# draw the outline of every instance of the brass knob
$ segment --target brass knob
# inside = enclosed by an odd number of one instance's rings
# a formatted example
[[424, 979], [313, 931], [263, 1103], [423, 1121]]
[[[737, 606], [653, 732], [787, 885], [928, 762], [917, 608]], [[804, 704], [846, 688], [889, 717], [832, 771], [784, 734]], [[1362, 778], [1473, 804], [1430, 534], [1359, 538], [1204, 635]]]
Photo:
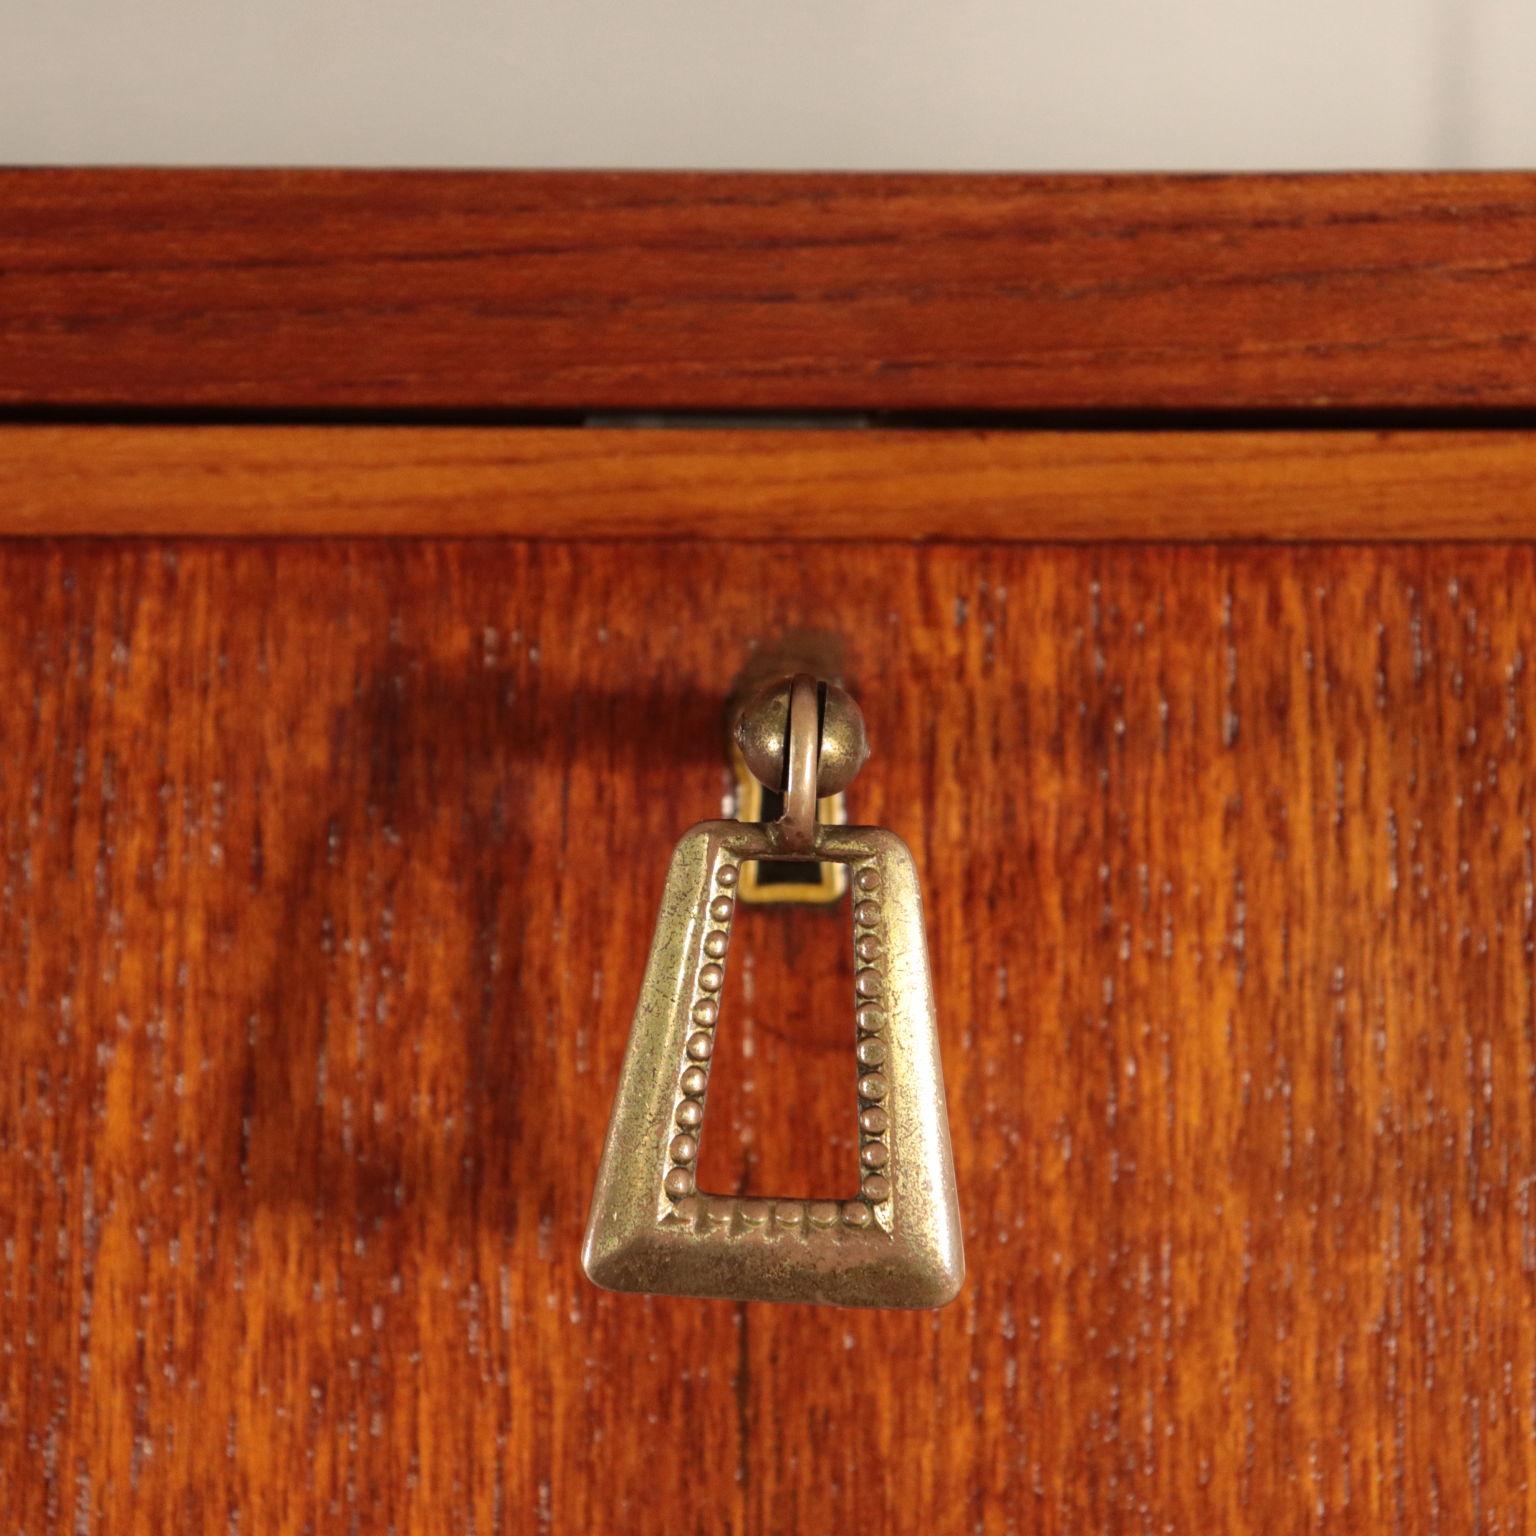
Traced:
[[[845, 790], [859, 772], [870, 752], [862, 710], [846, 691], [834, 683], [818, 682], [820, 730], [816, 780], [816, 797], [824, 798]], [[790, 709], [792, 679], [783, 679], [760, 691], [742, 711], [735, 726], [736, 741], [751, 773], [768, 788], [782, 793], [787, 781]]]

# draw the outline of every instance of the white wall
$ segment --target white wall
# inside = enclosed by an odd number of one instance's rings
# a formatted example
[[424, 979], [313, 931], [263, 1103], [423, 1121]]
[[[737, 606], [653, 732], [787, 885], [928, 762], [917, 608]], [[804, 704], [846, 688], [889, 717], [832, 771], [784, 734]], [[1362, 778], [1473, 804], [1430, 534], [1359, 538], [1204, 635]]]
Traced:
[[305, 0], [0, 0], [0, 161], [17, 162], [1014, 169], [1296, 168], [1530, 165], [1536, 162], [1536, 0], [908, 0]]

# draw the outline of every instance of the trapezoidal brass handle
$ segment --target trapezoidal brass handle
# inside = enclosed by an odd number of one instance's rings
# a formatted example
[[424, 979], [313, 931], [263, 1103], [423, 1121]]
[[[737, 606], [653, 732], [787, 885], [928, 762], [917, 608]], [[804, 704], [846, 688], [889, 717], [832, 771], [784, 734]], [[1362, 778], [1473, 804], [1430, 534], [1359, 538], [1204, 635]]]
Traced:
[[[845, 788], [867, 756], [862, 715], [843, 689], [803, 673], [766, 688], [738, 717], [736, 738], [751, 771], [784, 796], [784, 815], [776, 822], [704, 821], [687, 831], [674, 851], [599, 1168], [583, 1251], [584, 1271], [599, 1286], [616, 1290], [744, 1300], [794, 1301], [880, 1307], [933, 1307], [951, 1301], [963, 1281], [964, 1261], [920, 892], [912, 857], [902, 840], [887, 829], [817, 823], [817, 799]], [[738, 886], [745, 861], [835, 861], [848, 866], [855, 966], [851, 1074], [858, 1124], [860, 1194], [850, 1201], [719, 1197], [697, 1190], [695, 1173]]]

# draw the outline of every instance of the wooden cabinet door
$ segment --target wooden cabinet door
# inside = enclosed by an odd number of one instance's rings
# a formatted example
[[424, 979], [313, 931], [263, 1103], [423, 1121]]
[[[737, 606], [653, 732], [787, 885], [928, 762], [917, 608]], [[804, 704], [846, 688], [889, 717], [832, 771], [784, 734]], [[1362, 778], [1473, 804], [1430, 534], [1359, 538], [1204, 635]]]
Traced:
[[[1509, 176], [1223, 181], [76, 173], [0, 176], [13, 221], [0, 236], [0, 680], [0, 1525], [7, 1531], [791, 1532], [1516, 1531], [1531, 1528], [1536, 1399], [1536, 903], [1531, 656], [1536, 646], [1528, 285], [1533, 183]], [[661, 1300], [598, 1292], [580, 1274], [580, 1235], [670, 844], [728, 792], [722, 706], [752, 649], [808, 625], [837, 633], [875, 745], [849, 810], [908, 839], [924, 882], [969, 1275], [953, 1306], [921, 1314]], [[807, 1195], [835, 1186], [848, 1162], [846, 973], [827, 913], [760, 908], [744, 918], [703, 1162], [716, 1188]]]

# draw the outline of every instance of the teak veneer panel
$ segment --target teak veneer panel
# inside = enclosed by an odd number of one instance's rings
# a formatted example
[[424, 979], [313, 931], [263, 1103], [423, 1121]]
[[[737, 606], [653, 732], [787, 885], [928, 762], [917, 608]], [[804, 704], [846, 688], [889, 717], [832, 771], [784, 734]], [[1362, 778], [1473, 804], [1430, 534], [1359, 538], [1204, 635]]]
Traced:
[[1536, 435], [1517, 432], [1162, 432], [1090, 433], [421, 428], [0, 426], [0, 534], [493, 535], [524, 537], [700, 537], [713, 540], [1504, 539], [1536, 537]]
[[[0, 1476], [7, 1530], [689, 1532], [1529, 1531], [1536, 1523], [1536, 1206], [1532, 692], [1533, 548], [820, 548], [527, 544], [52, 544], [0, 546], [0, 1197]], [[852, 810], [909, 838], [925, 882], [971, 1277], [954, 1308], [921, 1316], [657, 1301], [597, 1293], [578, 1271], [581, 1226], [669, 847], [685, 823], [720, 806], [722, 693], [746, 646], [792, 623], [838, 624], [876, 745]], [[816, 918], [753, 912], [739, 956], [776, 980], [727, 1008], [722, 1050], [738, 1074], [710, 1119], [717, 1176], [786, 1188], [848, 1106], [846, 1011], [764, 1013]]]
[[1536, 176], [1517, 174], [1169, 177], [342, 172], [111, 169], [0, 171], [0, 406], [68, 408], [424, 409], [521, 411], [814, 409], [921, 411], [1529, 408], [1536, 404]]

